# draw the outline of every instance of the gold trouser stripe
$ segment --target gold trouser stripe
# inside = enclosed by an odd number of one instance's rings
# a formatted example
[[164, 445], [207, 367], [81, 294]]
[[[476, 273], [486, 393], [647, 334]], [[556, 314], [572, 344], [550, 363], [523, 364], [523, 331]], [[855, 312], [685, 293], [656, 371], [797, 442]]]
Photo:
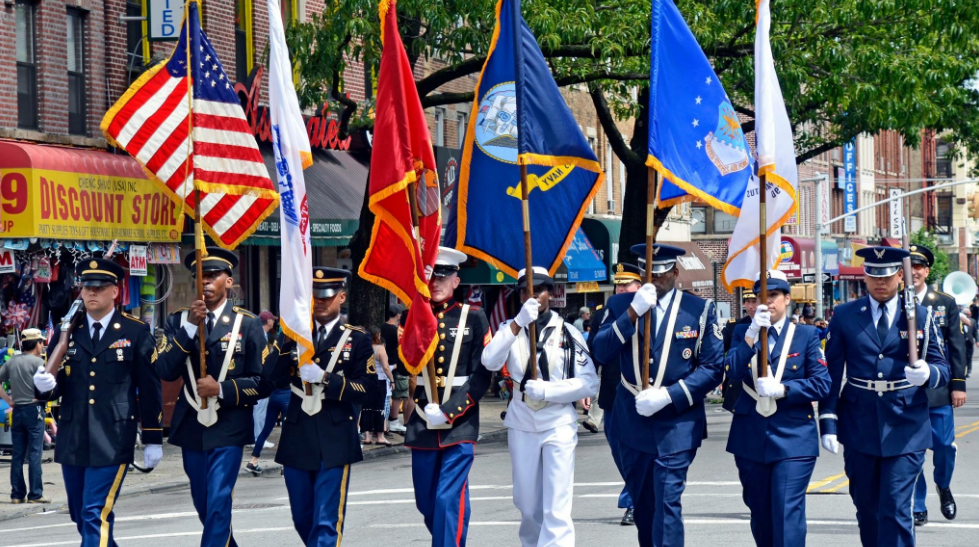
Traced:
[[112, 512], [115, 500], [128, 464], [120, 465], [113, 483], [108, 494], [100, 516], [101, 520], [100, 535], [100, 547], [108, 547], [109, 541], [109, 526], [108, 515]]
[[337, 540], [336, 547], [340, 547], [342, 539], [342, 531], [345, 512], [345, 507], [348, 484], [350, 465], [345, 465], [340, 490], [340, 497], [338, 510], [337, 533]]
[[[229, 525], [229, 534], [228, 539], [226, 542], [226, 547], [230, 547], [230, 541], [232, 540], [233, 536], [233, 525]], [[231, 493], [232, 503], [233, 503], [234, 492], [234, 488]]]

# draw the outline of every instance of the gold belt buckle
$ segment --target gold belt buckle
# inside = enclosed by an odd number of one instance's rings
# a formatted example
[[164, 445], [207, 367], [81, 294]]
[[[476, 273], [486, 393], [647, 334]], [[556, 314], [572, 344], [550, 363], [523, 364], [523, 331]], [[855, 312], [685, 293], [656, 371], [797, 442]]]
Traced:
[[446, 377], [442, 376], [437, 376], [436, 379], [436, 386], [440, 388], [444, 388], [446, 384]]

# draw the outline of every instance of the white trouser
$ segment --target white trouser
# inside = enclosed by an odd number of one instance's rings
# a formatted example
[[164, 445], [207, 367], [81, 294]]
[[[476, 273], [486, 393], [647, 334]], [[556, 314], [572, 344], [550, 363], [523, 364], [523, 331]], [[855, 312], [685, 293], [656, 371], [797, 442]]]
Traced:
[[519, 534], [522, 547], [573, 547], [575, 543], [575, 534], [571, 515], [574, 477], [575, 449], [577, 442], [577, 423], [571, 423], [538, 433], [508, 429], [508, 440], [513, 472], [513, 500], [521, 515]]

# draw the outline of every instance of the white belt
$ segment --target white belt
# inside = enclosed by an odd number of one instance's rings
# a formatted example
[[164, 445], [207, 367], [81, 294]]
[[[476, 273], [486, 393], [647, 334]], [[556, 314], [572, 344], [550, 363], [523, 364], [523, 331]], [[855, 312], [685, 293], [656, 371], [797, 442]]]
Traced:
[[847, 383], [861, 389], [881, 393], [902, 390], [915, 387], [905, 379], [893, 381], [881, 380], [868, 380], [857, 378], [847, 377]]
[[[454, 387], [461, 387], [465, 385], [469, 380], [470, 376], [455, 376], [452, 380], [451, 385]], [[436, 378], [436, 382], [438, 387], [444, 387], [447, 377], [440, 376]]]

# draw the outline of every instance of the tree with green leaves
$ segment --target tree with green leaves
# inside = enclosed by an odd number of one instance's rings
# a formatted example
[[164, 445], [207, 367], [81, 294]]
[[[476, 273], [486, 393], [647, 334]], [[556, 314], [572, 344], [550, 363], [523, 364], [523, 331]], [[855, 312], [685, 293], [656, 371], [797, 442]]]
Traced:
[[[979, 93], [968, 83], [979, 71], [979, 12], [971, 1], [950, 0], [774, 0], [771, 39], [782, 90], [794, 131], [798, 163], [840, 146], [858, 134], [896, 130], [911, 147], [918, 143], [922, 129], [930, 128], [949, 135], [949, 140], [979, 151]], [[585, 84], [614, 152], [627, 169], [619, 259], [628, 259], [628, 248], [644, 239], [645, 216], [650, 0], [524, 0], [522, 10], [559, 85]], [[366, 73], [375, 75], [380, 52], [377, 0], [327, 0], [323, 14], [290, 30], [290, 45], [302, 78], [299, 93], [305, 106], [331, 99], [340, 118], [343, 135], [354, 129], [371, 127], [371, 101], [356, 102], [343, 95], [345, 69], [353, 63], [364, 63]], [[437, 58], [444, 66], [415, 80], [424, 107], [472, 102], [473, 91], [447, 91], [445, 86], [481, 71], [493, 31], [496, 0], [400, 0], [397, 5], [402, 37], [413, 66], [420, 59]], [[753, 131], [753, 85], [754, 3], [742, 0], [677, 0], [677, 5], [713, 65], [738, 112], [748, 118], [742, 125], [746, 133]], [[360, 228], [352, 243], [355, 266], [364, 254], [372, 221], [365, 200]], [[631, 135], [624, 135], [615, 123], [623, 119], [633, 119]], [[662, 223], [669, 211], [657, 212], [656, 224]]]

